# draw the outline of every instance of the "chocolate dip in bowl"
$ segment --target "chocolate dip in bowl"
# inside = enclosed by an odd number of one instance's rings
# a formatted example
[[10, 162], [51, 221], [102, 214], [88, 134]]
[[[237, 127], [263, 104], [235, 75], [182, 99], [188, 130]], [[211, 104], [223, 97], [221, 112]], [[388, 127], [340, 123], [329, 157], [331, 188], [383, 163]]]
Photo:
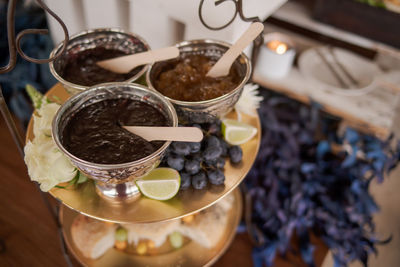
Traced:
[[123, 129], [120, 125], [147, 126], [177, 126], [177, 118], [175, 110], [169, 101], [165, 99], [162, 95], [143, 86], [131, 83], [105, 83], [90, 88], [68, 99], [60, 108], [53, 121], [52, 128], [53, 139], [58, 147], [71, 161], [78, 169], [96, 182], [97, 190], [102, 196], [113, 199], [131, 199], [139, 194], [133, 180], [146, 174], [157, 166], [170, 143], [169, 141], [153, 141], [149, 142]]
[[[138, 35], [118, 29], [106, 29], [97, 29], [85, 31], [77, 34], [71, 37], [68, 43], [66, 52], [61, 56], [49, 64], [50, 70], [53, 75], [66, 89], [71, 94], [75, 94], [97, 84], [111, 82], [131, 82], [136, 80], [147, 71], [148, 65], [139, 66], [133, 69], [129, 73], [123, 74], [114, 73], [96, 65], [97, 61], [108, 59], [121, 56], [143, 52], [150, 50], [149, 45]], [[62, 42], [51, 52], [51, 57], [58, 53], [62, 48]]]

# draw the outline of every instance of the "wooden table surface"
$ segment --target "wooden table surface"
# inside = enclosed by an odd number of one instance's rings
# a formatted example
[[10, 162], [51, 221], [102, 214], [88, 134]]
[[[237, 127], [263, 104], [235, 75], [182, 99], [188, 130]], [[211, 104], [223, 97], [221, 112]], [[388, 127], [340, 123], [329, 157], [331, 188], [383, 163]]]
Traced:
[[[24, 161], [20, 156], [2, 117], [0, 117], [0, 175], [1, 179], [0, 194], [0, 266], [67, 266], [64, 260], [57, 231], [57, 227], [44, 203], [40, 193], [33, 182], [29, 179]], [[253, 247], [247, 234], [243, 233], [237, 235], [229, 249], [217, 262], [214, 266], [222, 267], [233, 266], [252, 266], [251, 252]], [[274, 266], [283, 267], [306, 266], [297, 255], [292, 254], [285, 257], [278, 257]], [[325, 256], [327, 249], [320, 240], [314, 238], [313, 242], [316, 246], [315, 254], [316, 266], [320, 266]], [[78, 266], [75, 260], [74, 265]]]

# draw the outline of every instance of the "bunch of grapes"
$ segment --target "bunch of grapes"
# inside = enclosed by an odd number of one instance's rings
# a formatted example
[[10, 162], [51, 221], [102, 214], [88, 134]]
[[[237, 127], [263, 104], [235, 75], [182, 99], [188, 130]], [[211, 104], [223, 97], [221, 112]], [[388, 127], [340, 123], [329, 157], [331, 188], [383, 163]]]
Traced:
[[179, 171], [181, 178], [181, 184], [180, 189], [186, 189], [191, 186], [195, 189], [201, 189], [206, 188], [208, 184], [219, 185], [224, 184], [225, 178], [224, 171], [225, 159], [229, 157], [231, 164], [237, 164], [241, 162], [242, 158], [242, 149], [238, 146], [231, 146], [225, 141], [221, 132], [221, 121], [218, 120], [212, 123], [184, 125], [185, 126], [193, 126], [202, 129], [205, 138], [200, 142], [172, 142], [168, 149], [166, 154], [161, 164], [163, 166], [167, 166]]

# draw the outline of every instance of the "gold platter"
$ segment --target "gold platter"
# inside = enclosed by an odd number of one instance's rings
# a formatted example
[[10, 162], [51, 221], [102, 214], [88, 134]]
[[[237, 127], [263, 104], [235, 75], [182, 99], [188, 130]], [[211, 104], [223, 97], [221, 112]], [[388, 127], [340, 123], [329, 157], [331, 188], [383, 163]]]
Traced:
[[225, 252], [232, 242], [236, 232], [236, 229], [240, 221], [242, 212], [242, 198], [239, 188], [232, 192], [234, 195], [234, 201], [232, 207], [228, 213], [228, 219], [224, 234], [214, 248], [206, 248], [192, 241], [190, 241], [181, 248], [168, 253], [158, 255], [146, 256], [139, 256], [134, 254], [130, 254], [114, 249], [110, 249], [102, 256], [95, 260], [84, 257], [74, 244], [72, 240], [70, 229], [72, 222], [78, 213], [62, 205], [60, 212], [60, 220], [63, 227], [63, 233], [68, 249], [83, 266], [107, 267], [112, 266], [150, 266], [155, 267], [160, 266], [164, 267], [171, 266], [178, 266], [182, 267], [189, 266], [209, 266], [216, 262], [221, 255]]
[[[111, 202], [99, 196], [96, 192], [94, 182], [90, 181], [75, 187], [71, 187], [66, 189], [54, 188], [48, 192], [65, 205], [87, 216], [102, 220], [123, 223], [144, 223], [164, 221], [179, 218], [199, 211], [210, 206], [237, 187], [244, 178], [250, 169], [257, 155], [261, 138], [261, 131], [259, 118], [244, 115], [242, 121], [258, 128], [258, 134], [251, 140], [241, 146], [243, 151], [243, 159], [240, 164], [233, 166], [227, 161], [225, 167], [225, 184], [218, 186], [211, 186], [207, 189], [201, 190], [188, 189], [180, 192], [173, 199], [166, 201], [162, 201], [152, 200], [145, 197], [141, 197], [137, 200], [129, 203], [119, 202]], [[48, 91], [47, 95], [50, 99], [54, 96], [64, 102], [69, 96], [61, 84], [57, 84]], [[33, 119], [31, 119], [28, 126], [27, 135], [27, 140], [33, 139]]]

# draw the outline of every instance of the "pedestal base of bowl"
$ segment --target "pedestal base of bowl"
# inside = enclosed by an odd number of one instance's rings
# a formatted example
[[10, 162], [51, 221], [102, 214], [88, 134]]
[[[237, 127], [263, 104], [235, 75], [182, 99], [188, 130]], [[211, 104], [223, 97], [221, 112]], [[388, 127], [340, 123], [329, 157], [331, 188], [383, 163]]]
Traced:
[[97, 194], [106, 199], [112, 201], [120, 202], [133, 201], [137, 200], [141, 195], [140, 191], [139, 190], [134, 181], [127, 182], [125, 183], [115, 184], [105, 183], [97, 181], [96, 184], [96, 190]]

